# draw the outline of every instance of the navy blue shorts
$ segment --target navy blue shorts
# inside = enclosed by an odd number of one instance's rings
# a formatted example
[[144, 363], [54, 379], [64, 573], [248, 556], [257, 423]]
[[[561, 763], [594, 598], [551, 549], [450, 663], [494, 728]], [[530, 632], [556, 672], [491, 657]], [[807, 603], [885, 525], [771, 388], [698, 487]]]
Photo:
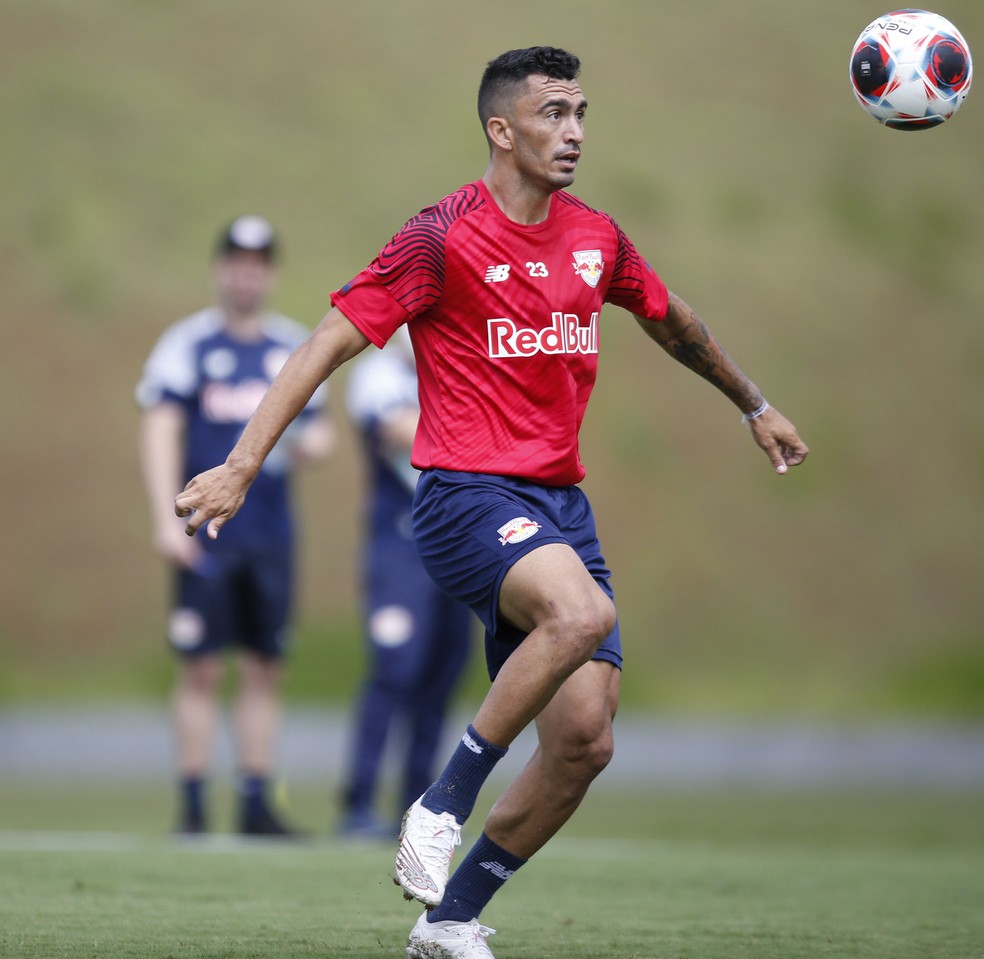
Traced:
[[[509, 655], [524, 640], [526, 633], [498, 618], [499, 589], [507, 572], [520, 557], [547, 543], [564, 543], [574, 549], [596, 582], [611, 599], [610, 572], [601, 553], [590, 503], [578, 486], [548, 487], [511, 477], [440, 470], [424, 470], [417, 485], [413, 513], [413, 532], [421, 558], [430, 575], [445, 592], [472, 608], [486, 628], [486, 657], [490, 677], [494, 678]], [[618, 623], [593, 657], [621, 667], [622, 657]]]
[[168, 639], [175, 651], [184, 656], [197, 656], [217, 652], [228, 647], [242, 648], [267, 659], [279, 659], [286, 651], [292, 588], [292, 553], [288, 547], [251, 549], [218, 549], [206, 551], [196, 572], [180, 568], [176, 574], [174, 606], [169, 618]]

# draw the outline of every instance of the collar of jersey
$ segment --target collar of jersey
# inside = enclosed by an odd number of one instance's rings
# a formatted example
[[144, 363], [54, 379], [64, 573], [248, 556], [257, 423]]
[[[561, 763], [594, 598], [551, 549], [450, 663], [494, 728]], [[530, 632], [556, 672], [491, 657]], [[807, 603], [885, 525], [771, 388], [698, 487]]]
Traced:
[[513, 229], [527, 233], [536, 233], [541, 232], [549, 228], [555, 219], [557, 206], [555, 199], [556, 195], [552, 195], [548, 215], [542, 222], [534, 224], [522, 224], [510, 219], [498, 205], [484, 181], [480, 179], [477, 183], [478, 189], [497, 217]]

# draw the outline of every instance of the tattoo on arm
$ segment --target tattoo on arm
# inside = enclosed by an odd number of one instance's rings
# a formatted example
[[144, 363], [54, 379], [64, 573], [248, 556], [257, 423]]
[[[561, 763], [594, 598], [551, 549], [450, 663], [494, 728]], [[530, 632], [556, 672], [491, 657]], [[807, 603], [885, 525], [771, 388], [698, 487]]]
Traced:
[[761, 395], [755, 386], [722, 348], [695, 311], [672, 293], [667, 318], [662, 323], [651, 323], [644, 327], [666, 352], [679, 362], [699, 375], [720, 390], [742, 409], [751, 410], [761, 404]]

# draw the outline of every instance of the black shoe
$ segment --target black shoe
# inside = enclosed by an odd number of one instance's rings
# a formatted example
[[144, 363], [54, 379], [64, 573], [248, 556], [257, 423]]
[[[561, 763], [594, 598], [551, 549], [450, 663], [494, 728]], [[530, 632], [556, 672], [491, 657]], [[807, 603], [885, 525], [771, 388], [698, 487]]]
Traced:
[[239, 832], [243, 835], [254, 836], [290, 838], [304, 838], [305, 834], [288, 826], [274, 815], [269, 809], [262, 808], [242, 815]]
[[174, 835], [181, 837], [192, 837], [204, 835], [207, 831], [206, 825], [203, 816], [196, 816], [186, 813], [180, 820], [175, 830]]

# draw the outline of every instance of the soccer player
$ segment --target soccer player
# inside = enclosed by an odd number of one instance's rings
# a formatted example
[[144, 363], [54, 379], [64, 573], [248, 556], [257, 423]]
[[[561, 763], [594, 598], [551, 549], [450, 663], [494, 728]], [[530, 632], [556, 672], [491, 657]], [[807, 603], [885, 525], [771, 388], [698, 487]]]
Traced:
[[343, 836], [393, 839], [398, 832], [399, 815], [380, 819], [374, 809], [384, 747], [397, 719], [401, 720], [399, 814], [418, 798], [433, 778], [436, 753], [443, 734], [448, 703], [468, 658], [475, 619], [470, 610], [438, 588], [421, 564], [410, 529], [413, 495], [419, 475], [409, 461], [419, 415], [417, 376], [407, 329], [403, 326], [384, 348], [358, 358], [347, 381], [347, 406], [364, 448], [369, 492], [365, 506], [362, 575], [369, 670], [356, 704], [339, 831]]
[[180, 662], [171, 708], [179, 782], [179, 833], [194, 834], [207, 831], [206, 781], [218, 715], [218, 700], [226, 647], [239, 649], [239, 686], [233, 713], [240, 781], [239, 831], [251, 835], [287, 835], [292, 831], [273, 811], [265, 794], [273, 770], [280, 717], [279, 685], [286, 648], [291, 594], [293, 537], [288, 485], [295, 464], [324, 458], [333, 445], [333, 427], [323, 411], [324, 388], [318, 390], [258, 473], [251, 499], [224, 540], [189, 540], [174, 515], [173, 498], [189, 478], [227, 455], [284, 361], [309, 332], [301, 324], [268, 310], [265, 304], [275, 279], [276, 239], [269, 223], [261, 217], [241, 216], [221, 233], [212, 266], [215, 304], [170, 326], [162, 335], [148, 358], [135, 395], [142, 410], [139, 448], [151, 511], [155, 549], [174, 569], [174, 596], [167, 637]]
[[[422, 472], [415, 496], [414, 533], [425, 567], [443, 589], [470, 605], [485, 625], [491, 687], [443, 772], [404, 816], [395, 874], [405, 894], [427, 906], [409, 935], [409, 959], [489, 959], [492, 955], [479, 916], [497, 889], [561, 828], [611, 757], [621, 661], [618, 621], [589, 503], [578, 486], [585, 473], [578, 453], [578, 432], [596, 374], [601, 309], [606, 302], [624, 308], [663, 350], [714, 385], [740, 410], [752, 436], [780, 475], [804, 461], [808, 451], [795, 429], [730, 358], [692, 308], [668, 290], [612, 218], [569, 194], [583, 144], [587, 102], [578, 82], [579, 60], [561, 49], [536, 47], [507, 52], [488, 64], [479, 87], [478, 109], [491, 154], [485, 174], [409, 220], [368, 267], [332, 295], [332, 309], [285, 367], [225, 463], [193, 480], [174, 502], [191, 536], [203, 525], [214, 537], [236, 511], [274, 440], [326, 376], [369, 344], [381, 345], [404, 323], [408, 324], [418, 367], [421, 413], [412, 460]], [[521, 729], [535, 721], [539, 744], [525, 767], [494, 804], [478, 840], [448, 882], [449, 863], [481, 786]]]

